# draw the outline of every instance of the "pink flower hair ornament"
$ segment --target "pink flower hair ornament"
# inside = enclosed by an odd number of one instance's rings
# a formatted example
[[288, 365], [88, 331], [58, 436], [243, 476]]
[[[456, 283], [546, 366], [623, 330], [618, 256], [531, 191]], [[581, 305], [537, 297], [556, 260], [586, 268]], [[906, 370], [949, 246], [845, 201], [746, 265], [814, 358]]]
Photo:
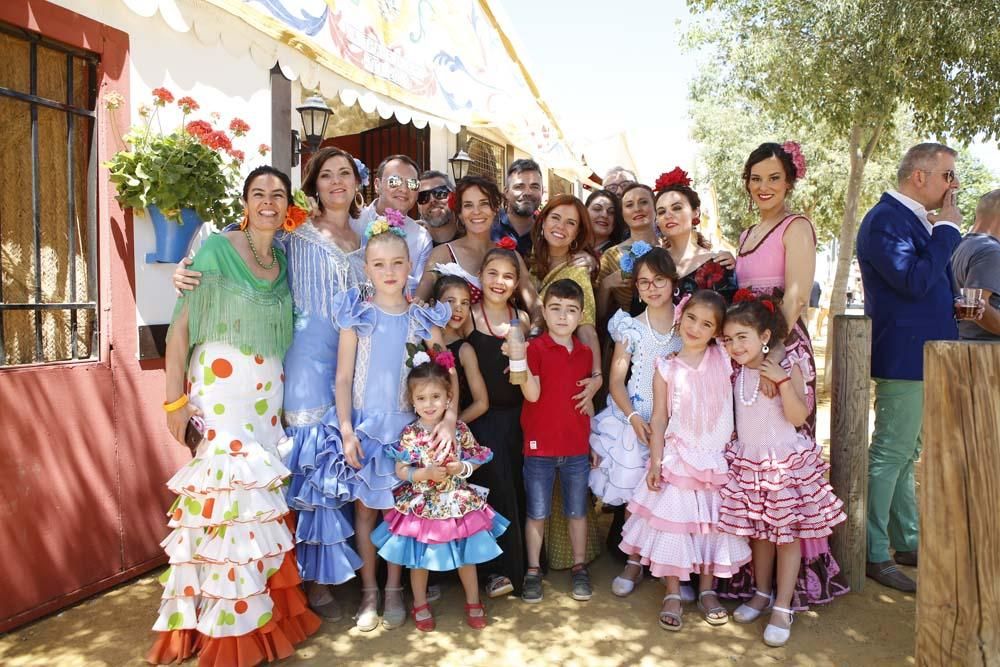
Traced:
[[795, 168], [795, 180], [803, 179], [807, 173], [806, 162], [799, 143], [794, 141], [786, 141], [781, 146], [784, 151], [790, 156]]

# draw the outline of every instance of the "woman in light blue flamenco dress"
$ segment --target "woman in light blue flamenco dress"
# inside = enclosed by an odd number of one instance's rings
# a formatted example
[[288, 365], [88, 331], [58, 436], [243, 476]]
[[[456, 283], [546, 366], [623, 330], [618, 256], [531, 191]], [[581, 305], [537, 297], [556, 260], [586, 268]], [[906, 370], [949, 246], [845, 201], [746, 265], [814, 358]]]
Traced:
[[[431, 307], [409, 302], [404, 292], [411, 267], [401, 213], [388, 209], [385, 216], [370, 223], [366, 230], [365, 271], [372, 285], [372, 296], [367, 299], [357, 287], [336, 295], [333, 306], [334, 321], [341, 328], [335, 393], [339, 397], [336, 408], [345, 464], [336, 481], [355, 502], [355, 543], [361, 556], [362, 600], [355, 620], [357, 629], [368, 632], [378, 626], [379, 589], [376, 578], [378, 556], [370, 537], [381, 512], [394, 507], [393, 489], [401, 482], [395, 475], [395, 462], [385, 453], [385, 447], [399, 442], [403, 430], [416, 418], [407, 398], [407, 348], [422, 344], [443, 346], [441, 327], [450, 320], [450, 307], [444, 302]], [[401, 586], [402, 567], [389, 563], [381, 624], [389, 630], [403, 625], [406, 615]], [[457, 417], [457, 401], [446, 409], [446, 416], [434, 431], [434, 438], [441, 451], [454, 441]], [[452, 396], [458, 393], [457, 375], [451, 370]]]

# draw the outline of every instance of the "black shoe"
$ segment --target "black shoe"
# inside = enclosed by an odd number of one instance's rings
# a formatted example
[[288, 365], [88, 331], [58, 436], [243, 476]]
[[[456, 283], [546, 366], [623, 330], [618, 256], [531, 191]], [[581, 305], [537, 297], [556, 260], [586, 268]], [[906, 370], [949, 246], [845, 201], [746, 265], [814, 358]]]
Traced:
[[574, 568], [571, 574], [572, 587], [571, 596], [574, 600], [581, 601], [587, 601], [591, 599], [593, 594], [588, 571], [585, 565], [581, 565], [578, 567]]
[[918, 551], [896, 551], [893, 556], [893, 559], [897, 564], [914, 567], [918, 566]]
[[916, 591], [917, 586], [915, 582], [900, 571], [894, 561], [890, 560], [877, 563], [868, 562], [866, 566], [866, 575], [883, 585], [904, 592], [912, 593]]

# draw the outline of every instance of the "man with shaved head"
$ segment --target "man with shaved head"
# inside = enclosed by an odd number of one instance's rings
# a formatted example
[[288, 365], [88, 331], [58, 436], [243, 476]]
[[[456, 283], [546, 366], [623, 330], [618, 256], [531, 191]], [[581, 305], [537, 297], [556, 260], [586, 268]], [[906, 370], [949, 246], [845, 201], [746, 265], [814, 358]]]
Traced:
[[1000, 342], [1000, 188], [983, 195], [977, 205], [974, 224], [971, 231], [965, 235], [952, 256], [951, 260], [954, 277], [959, 288], [982, 288], [982, 298], [986, 303], [984, 315], [978, 320], [963, 320], [959, 322], [959, 334], [962, 340], [980, 340]]

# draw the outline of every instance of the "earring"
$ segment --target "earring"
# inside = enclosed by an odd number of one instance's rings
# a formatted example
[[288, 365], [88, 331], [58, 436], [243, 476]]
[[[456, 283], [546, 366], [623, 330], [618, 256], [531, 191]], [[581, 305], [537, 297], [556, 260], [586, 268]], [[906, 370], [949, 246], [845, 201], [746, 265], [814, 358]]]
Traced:
[[362, 194], [360, 190], [357, 190], [355, 195], [354, 202], [358, 209], [364, 208], [365, 202]]
[[768, 354], [770, 350], [769, 346], [765, 343], [762, 347], [762, 350], [761, 350], [764, 355]]
[[239, 228], [241, 231], [246, 229], [248, 225], [248, 215], [246, 211], [244, 211], [239, 226]]

